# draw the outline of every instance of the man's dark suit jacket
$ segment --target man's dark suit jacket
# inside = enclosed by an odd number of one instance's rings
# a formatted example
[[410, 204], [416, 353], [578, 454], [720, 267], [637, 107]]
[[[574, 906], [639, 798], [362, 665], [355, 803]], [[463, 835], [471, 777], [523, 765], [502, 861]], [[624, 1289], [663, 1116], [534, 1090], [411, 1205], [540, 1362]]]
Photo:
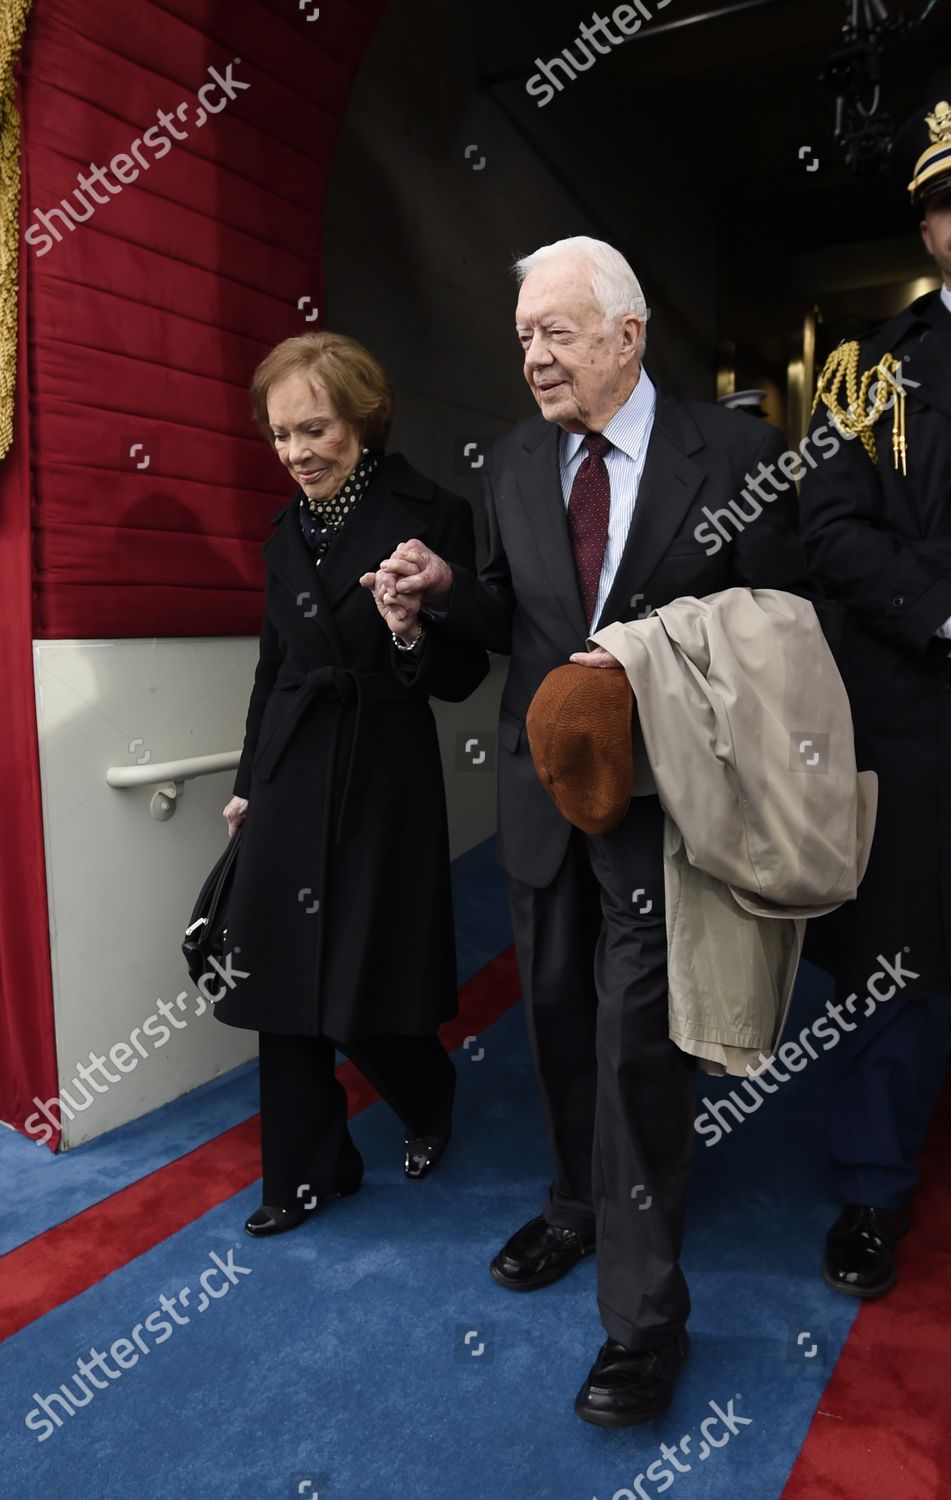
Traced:
[[[524, 729], [525, 713], [543, 677], [585, 646], [588, 636], [567, 524], [558, 460], [559, 427], [536, 415], [516, 428], [496, 445], [486, 460], [485, 495], [489, 557], [477, 576], [457, 566], [446, 616], [432, 628], [511, 657], [499, 720], [499, 861], [512, 876], [538, 889], [550, 884], [564, 859], [571, 832], [536, 776]], [[636, 618], [683, 595], [703, 596], [737, 585], [809, 591], [792, 521], [795, 490], [782, 474], [763, 492], [779, 496], [761, 506], [749, 490], [747, 474], [756, 477], [761, 462], [770, 467], [785, 448], [781, 433], [757, 419], [710, 404], [671, 397], [658, 392], [655, 416], [631, 527], [614, 582], [595, 628]], [[726, 508], [732, 499], [751, 520], [745, 523], [729, 511], [717, 530], [706, 513]]]

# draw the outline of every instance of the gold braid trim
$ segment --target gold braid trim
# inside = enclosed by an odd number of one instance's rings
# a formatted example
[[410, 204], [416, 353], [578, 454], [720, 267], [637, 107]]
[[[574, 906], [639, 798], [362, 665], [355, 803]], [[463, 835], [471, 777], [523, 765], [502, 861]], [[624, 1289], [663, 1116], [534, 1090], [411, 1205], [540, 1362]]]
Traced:
[[19, 120], [15, 105], [13, 67], [25, 27], [31, 0], [2, 0], [0, 7], [0, 459], [6, 456], [13, 439], [13, 419], [17, 364], [19, 228], [20, 171], [19, 166]]
[[[893, 459], [896, 470], [900, 467], [907, 475], [907, 447], [905, 423], [905, 395], [901, 377], [901, 362], [887, 353], [859, 379], [858, 370], [860, 346], [856, 340], [839, 345], [828, 358], [820, 375], [812, 411], [814, 415], [820, 401], [824, 403], [840, 431], [847, 437], [859, 437], [872, 461], [877, 465], [878, 459], [872, 429], [889, 405], [893, 405]], [[839, 397], [844, 380], [848, 405], [843, 409]], [[869, 407], [869, 393], [874, 380], [876, 387]]]

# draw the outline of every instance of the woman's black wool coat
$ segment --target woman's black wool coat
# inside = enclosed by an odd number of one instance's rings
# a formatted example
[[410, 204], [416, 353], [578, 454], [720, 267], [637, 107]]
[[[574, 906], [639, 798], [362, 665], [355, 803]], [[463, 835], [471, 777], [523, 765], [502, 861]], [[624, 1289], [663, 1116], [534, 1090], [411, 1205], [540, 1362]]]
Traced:
[[397, 453], [384, 458], [365, 494], [334, 538], [319, 569], [300, 529], [299, 494], [273, 518], [277, 528], [261, 550], [267, 564], [264, 620], [243, 749], [233, 791], [249, 801], [229, 904], [226, 949], [231, 955], [231, 981], [215, 1008], [218, 1019], [235, 1026], [292, 1035], [326, 1035], [340, 1041], [388, 1033], [426, 1034], [457, 1013], [457, 993], [445, 794], [436, 728], [428, 696], [459, 702], [471, 693], [489, 671], [485, 652], [447, 641], [429, 621], [418, 673], [406, 669], [371, 596], [358, 582], [402, 541], [417, 537], [450, 562], [475, 568], [472, 514], [467, 501], [435, 486]]

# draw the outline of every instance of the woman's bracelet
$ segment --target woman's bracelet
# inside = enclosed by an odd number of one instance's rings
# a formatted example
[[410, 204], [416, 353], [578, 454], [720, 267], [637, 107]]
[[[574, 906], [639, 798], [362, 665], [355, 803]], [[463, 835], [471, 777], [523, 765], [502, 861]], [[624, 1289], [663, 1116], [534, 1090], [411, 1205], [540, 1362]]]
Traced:
[[413, 652], [425, 636], [425, 631], [421, 622], [418, 622], [418, 628], [417, 633], [410, 643], [405, 642], [395, 632], [391, 632], [392, 638], [394, 643], [398, 649], [404, 652]]

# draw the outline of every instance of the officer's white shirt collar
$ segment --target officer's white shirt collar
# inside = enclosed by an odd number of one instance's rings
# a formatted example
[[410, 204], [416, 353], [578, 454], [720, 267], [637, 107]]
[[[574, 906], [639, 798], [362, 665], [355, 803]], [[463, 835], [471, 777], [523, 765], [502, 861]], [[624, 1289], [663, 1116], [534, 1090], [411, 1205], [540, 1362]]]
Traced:
[[951, 288], [947, 284], [943, 284], [940, 291], [941, 300], [947, 310], [951, 313]]

